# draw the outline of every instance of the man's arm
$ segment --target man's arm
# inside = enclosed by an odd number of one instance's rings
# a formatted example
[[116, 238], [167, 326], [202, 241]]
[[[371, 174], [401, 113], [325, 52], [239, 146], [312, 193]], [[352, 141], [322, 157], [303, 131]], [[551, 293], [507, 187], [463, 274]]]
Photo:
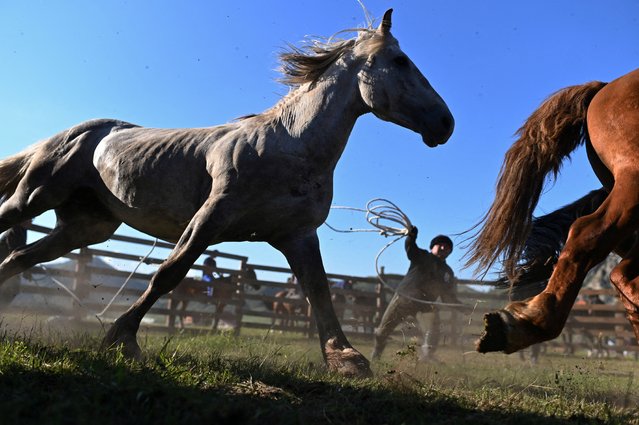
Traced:
[[416, 242], [418, 231], [417, 227], [413, 226], [410, 230], [405, 240], [405, 249], [409, 260], [412, 261], [416, 260], [418, 257], [420, 249], [417, 247]]

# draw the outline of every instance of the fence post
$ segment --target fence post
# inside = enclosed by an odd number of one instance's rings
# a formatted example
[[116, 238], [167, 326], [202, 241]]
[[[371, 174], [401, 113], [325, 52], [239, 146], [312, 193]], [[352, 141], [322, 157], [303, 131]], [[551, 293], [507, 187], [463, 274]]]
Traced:
[[245, 261], [242, 261], [242, 265], [238, 274], [234, 274], [231, 278], [234, 282], [237, 287], [238, 301], [236, 305], [235, 310], [236, 322], [234, 328], [234, 335], [239, 336], [241, 328], [241, 324], [243, 319], [243, 312], [245, 300], [244, 291], [244, 280], [243, 275], [245, 268]]
[[314, 336], [314, 330], [316, 329], [316, 325], [312, 308], [310, 304], [308, 304], [307, 309], [307, 318], [308, 320], [306, 321], [307, 333], [308, 338], [313, 338]]
[[[74, 318], [79, 321], [82, 320], [84, 314], [86, 313], [85, 308], [82, 304], [87, 300], [89, 293], [88, 291], [91, 274], [87, 266], [90, 262], [92, 258], [92, 254], [88, 248], [84, 247], [80, 249], [75, 268], [75, 275], [73, 283], [73, 291], [78, 298], [83, 303], [72, 309]], [[72, 306], [76, 302], [72, 300]]]

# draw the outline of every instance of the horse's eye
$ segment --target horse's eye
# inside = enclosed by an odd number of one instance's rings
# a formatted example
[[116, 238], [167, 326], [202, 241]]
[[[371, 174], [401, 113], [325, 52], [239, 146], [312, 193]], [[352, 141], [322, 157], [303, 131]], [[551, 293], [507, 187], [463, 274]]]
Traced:
[[401, 55], [394, 58], [393, 61], [397, 66], [401, 67], [405, 67], [409, 65], [409, 61], [408, 57], [404, 56], [405, 55]]

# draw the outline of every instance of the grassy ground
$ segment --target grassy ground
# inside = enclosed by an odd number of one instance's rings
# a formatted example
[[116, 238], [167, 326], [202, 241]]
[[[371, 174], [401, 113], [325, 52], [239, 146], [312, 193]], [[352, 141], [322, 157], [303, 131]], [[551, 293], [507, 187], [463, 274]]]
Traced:
[[[381, 361], [373, 364], [376, 377], [364, 380], [348, 380], [325, 373], [317, 341], [295, 336], [257, 332], [237, 338], [227, 335], [166, 337], [140, 334], [140, 342], [148, 358], [138, 363], [128, 361], [117, 353], [98, 353], [99, 336], [76, 332], [70, 335], [34, 327], [26, 333], [6, 329], [0, 333], [0, 424], [198, 424], [219, 423], [248, 424], [511, 424], [639, 424], [639, 397], [634, 378], [637, 361], [618, 359], [596, 360], [548, 354], [535, 367], [512, 356], [500, 354], [482, 355], [450, 349], [440, 351], [441, 363], [418, 364], [410, 342], [392, 344]], [[369, 342], [354, 340], [354, 345], [367, 355], [371, 348]]]

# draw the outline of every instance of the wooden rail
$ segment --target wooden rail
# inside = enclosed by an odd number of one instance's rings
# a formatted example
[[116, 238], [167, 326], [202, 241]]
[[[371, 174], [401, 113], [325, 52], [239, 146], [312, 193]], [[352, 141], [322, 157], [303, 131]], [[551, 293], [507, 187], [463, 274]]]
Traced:
[[[181, 330], [189, 332], [209, 332], [213, 323], [219, 321], [221, 328], [229, 328], [238, 335], [243, 328], [293, 332], [313, 336], [315, 328], [310, 307], [304, 298], [275, 298], [275, 292], [295, 289], [296, 285], [285, 282], [292, 274], [290, 269], [249, 263], [247, 257], [208, 249], [205, 254], [217, 259], [221, 258], [238, 262], [237, 268], [219, 268], [219, 272], [229, 277], [228, 284], [233, 286], [232, 295], [224, 300], [226, 307], [222, 309], [214, 289], [213, 296], [206, 296], [206, 284], [193, 277], [187, 278], [189, 285], [202, 286], [200, 291], [187, 295], [177, 290], [160, 299], [149, 312], [143, 325], [149, 329], [170, 332]], [[15, 313], [27, 310], [40, 314], [64, 315], [85, 323], [97, 323], [114, 320], [141, 295], [147, 283], [163, 259], [150, 257], [145, 260], [146, 271], [133, 273], [111, 267], [105, 264], [123, 261], [131, 263], [130, 271], [142, 260], [138, 254], [115, 252], [100, 246], [84, 248], [64, 257], [70, 261], [64, 269], [59, 265], [36, 266], [22, 278], [21, 294], [10, 307]], [[562, 336], [548, 344], [570, 353], [580, 349], [598, 350], [604, 352], [639, 351], [632, 329], [626, 320], [623, 308], [619, 303], [603, 304], [592, 302], [594, 296], [615, 296], [614, 290], [581, 290], [581, 296], [586, 300], [575, 305]], [[333, 282], [351, 281], [354, 289], [330, 288], [335, 297], [334, 306], [346, 334], [372, 337], [373, 332], [394, 290], [383, 286], [376, 277], [365, 277], [328, 273], [329, 280]], [[482, 331], [483, 314], [505, 305], [507, 301], [504, 292], [460, 290], [473, 285], [486, 286], [484, 282], [461, 280], [459, 284], [459, 299], [474, 307], [472, 317], [449, 309], [441, 308], [444, 343], [454, 345], [469, 345]], [[140, 246], [157, 246], [171, 250], [172, 244], [115, 234], [111, 239], [135, 245], [134, 251], [140, 251]], [[273, 311], [273, 303], [283, 301], [293, 306], [294, 315], [288, 317]], [[250, 279], [245, 272], [250, 268], [259, 274], [279, 274], [280, 280]], [[103, 310], [119, 290], [122, 290], [99, 321], [95, 315]], [[45, 233], [51, 230], [42, 226], [30, 225], [29, 231]], [[75, 301], [61, 286], [73, 292], [80, 301]], [[202, 271], [202, 265], [193, 265], [194, 274]], [[405, 337], [407, 330], [398, 330], [396, 334]], [[122, 283], [128, 279], [130, 284], [121, 289]], [[94, 263], [96, 258], [104, 260], [98, 264]], [[258, 291], [252, 285], [259, 285]], [[402, 276], [393, 276], [396, 280]]]

